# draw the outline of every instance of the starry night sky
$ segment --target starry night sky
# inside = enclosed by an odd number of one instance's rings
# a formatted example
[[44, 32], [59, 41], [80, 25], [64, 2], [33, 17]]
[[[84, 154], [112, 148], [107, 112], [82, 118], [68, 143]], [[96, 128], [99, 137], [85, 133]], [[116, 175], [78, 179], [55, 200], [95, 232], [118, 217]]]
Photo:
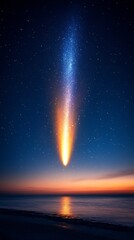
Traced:
[[[80, 186], [85, 186], [85, 191], [90, 191], [90, 185], [86, 182], [95, 179], [112, 180], [113, 185], [117, 180], [129, 182], [126, 188], [134, 192], [134, 110], [134, 84], [133, 80], [134, 72], [134, 23], [132, 0], [108, 1], [104, 0], [96, 1], [66, 1], [37, 1], [31, 4], [27, 2], [18, 3], [13, 0], [12, 4], [7, 1], [0, 3], [0, 55], [1, 59], [0, 70], [0, 80], [1, 84], [0, 93], [0, 172], [1, 191], [23, 191], [27, 189], [47, 191], [60, 191], [58, 187], [62, 181], [67, 186], [67, 192], [72, 184], [78, 184], [78, 191], [82, 191]], [[73, 20], [77, 27], [77, 42], [75, 75], [76, 83], [75, 93], [76, 103], [76, 121], [77, 129], [74, 147], [70, 162], [66, 168], [62, 165], [57, 152], [54, 124], [55, 119], [54, 112], [63, 69], [62, 56], [68, 29], [71, 25]]]

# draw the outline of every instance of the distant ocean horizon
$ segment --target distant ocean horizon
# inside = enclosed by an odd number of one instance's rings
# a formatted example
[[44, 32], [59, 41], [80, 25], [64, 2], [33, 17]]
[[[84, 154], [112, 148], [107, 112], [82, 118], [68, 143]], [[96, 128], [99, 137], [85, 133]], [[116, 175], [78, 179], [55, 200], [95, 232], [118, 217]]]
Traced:
[[70, 195], [0, 195], [0, 208], [12, 209], [25, 210], [34, 211], [43, 213], [48, 214], [61, 216], [67, 218], [78, 218], [90, 221], [100, 222], [126, 226], [134, 226], [134, 195], [126, 195], [122, 194], [118, 195], [75, 195]]

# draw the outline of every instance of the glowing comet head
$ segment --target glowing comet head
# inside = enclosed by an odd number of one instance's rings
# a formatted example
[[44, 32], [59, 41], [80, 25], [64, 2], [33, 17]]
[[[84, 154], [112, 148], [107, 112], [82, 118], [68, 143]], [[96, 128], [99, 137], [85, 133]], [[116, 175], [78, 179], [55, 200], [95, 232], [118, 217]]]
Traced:
[[56, 119], [56, 128], [57, 136], [58, 150], [60, 157], [61, 160], [64, 166], [67, 166], [69, 162], [73, 148], [74, 143], [75, 131], [75, 114], [71, 112], [71, 113], [68, 112], [65, 106], [62, 106], [57, 108]]

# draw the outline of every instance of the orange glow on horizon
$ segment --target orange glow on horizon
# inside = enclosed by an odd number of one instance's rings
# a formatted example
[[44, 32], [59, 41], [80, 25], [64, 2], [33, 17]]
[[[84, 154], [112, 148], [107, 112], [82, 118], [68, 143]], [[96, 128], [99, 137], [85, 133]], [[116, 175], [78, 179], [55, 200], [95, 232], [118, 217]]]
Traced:
[[65, 102], [65, 104], [58, 106], [56, 110], [56, 136], [58, 152], [63, 165], [66, 166], [68, 165], [71, 155], [73, 148], [75, 136], [76, 127], [75, 120], [75, 116], [74, 111], [70, 111], [69, 109], [68, 102]]
[[38, 179], [26, 179], [18, 180], [14, 179], [13, 181], [11, 180], [10, 182], [6, 181], [2, 184], [1, 182], [0, 186], [1, 192], [20, 193], [47, 194], [115, 194], [126, 193], [130, 193], [134, 194], [134, 179], [133, 175], [128, 177], [124, 177], [112, 179], [91, 179], [76, 181], [71, 180], [67, 179], [59, 179], [54, 177], [50, 179], [47, 180], [42, 177]]

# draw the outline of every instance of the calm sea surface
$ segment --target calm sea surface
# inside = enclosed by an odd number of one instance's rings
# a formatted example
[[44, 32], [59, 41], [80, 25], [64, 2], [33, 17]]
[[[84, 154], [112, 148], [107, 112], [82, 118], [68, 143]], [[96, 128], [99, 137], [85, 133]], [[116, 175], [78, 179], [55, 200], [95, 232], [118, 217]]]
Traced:
[[8, 208], [26, 210], [32, 210], [45, 213], [51, 214], [55, 214], [67, 217], [75, 217], [95, 221], [111, 223], [125, 225], [134, 226], [134, 196], [129, 197], [121, 196], [117, 197], [113, 196], [85, 196], [15, 196], [9, 197], [0, 196], [0, 208]]

